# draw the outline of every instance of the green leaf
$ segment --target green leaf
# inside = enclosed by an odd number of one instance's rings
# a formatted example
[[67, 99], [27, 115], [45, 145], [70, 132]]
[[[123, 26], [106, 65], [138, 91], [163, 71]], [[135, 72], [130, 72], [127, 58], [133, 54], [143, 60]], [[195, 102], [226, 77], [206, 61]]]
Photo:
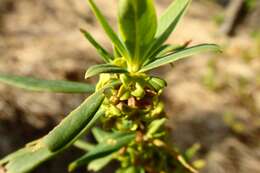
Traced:
[[[99, 119], [105, 115], [105, 112], [101, 107], [98, 111], [87, 125], [82, 129], [80, 133], [75, 136], [64, 148], [68, 147], [75, 143], [79, 138], [81, 138], [86, 135], [91, 128], [96, 124]], [[85, 143], [85, 147], [84, 145], [85, 151], [88, 147], [88, 150], [93, 149], [90, 147], [94, 147], [95, 146], [88, 144], [90, 143]], [[75, 147], [77, 144], [76, 142], [76, 144]], [[81, 149], [83, 149], [82, 147]]]
[[[90, 162], [88, 166], [88, 170], [97, 172], [98, 171], [104, 168], [108, 163], [114, 159], [114, 153], [111, 153], [111, 154], [102, 158], [99, 158]], [[94, 127], [93, 129], [92, 127], [92, 132], [95, 138], [98, 142], [98, 143], [102, 143], [103, 142], [109, 138], [113, 135], [111, 132], [107, 132], [103, 130], [100, 128]], [[90, 151], [94, 149], [95, 147], [95, 145], [91, 144], [81, 140], [77, 140], [74, 144], [74, 146], [75, 146], [86, 151]]]
[[193, 55], [203, 52], [214, 51], [220, 51], [220, 49], [218, 45], [212, 44], [202, 44], [200, 45], [199, 45], [184, 49], [169, 55], [167, 55], [158, 59], [143, 67], [140, 71], [140, 72], [144, 72], [161, 66], [174, 62], [181, 59], [186, 58]]
[[137, 168], [133, 166], [129, 166], [131, 167], [123, 168], [122, 168], [116, 171], [116, 173], [138, 173]]
[[191, 2], [191, 0], [175, 0], [168, 8], [163, 14], [160, 18], [159, 21], [157, 30], [156, 35], [155, 37], [158, 38], [164, 35], [167, 38], [173, 30], [174, 30], [185, 10]]
[[111, 135], [111, 137], [107, 139], [107, 140], [99, 144], [93, 149], [89, 152], [77, 160], [73, 162], [69, 165], [69, 171], [73, 171], [74, 170], [78, 167], [84, 165], [86, 165], [92, 161], [98, 158], [104, 157], [116, 151], [117, 151], [124, 146], [125, 146], [131, 142], [135, 138], [135, 134], [133, 133], [128, 133], [118, 132], [118, 133]]
[[116, 46], [113, 45], [113, 54], [115, 58], [117, 58], [122, 57], [120, 53], [116, 47]]
[[156, 57], [165, 55], [165, 53], [170, 51], [171, 49], [171, 45], [167, 44], [163, 45], [162, 45], [156, 50], [158, 51], [154, 52], [154, 55], [153, 53], [152, 57]]
[[151, 137], [156, 133], [157, 133], [158, 130], [163, 126], [164, 126], [165, 123], [167, 119], [166, 118], [163, 118], [155, 120], [149, 124], [147, 134], [146, 132], [146, 137], [150, 138]]
[[186, 48], [187, 47], [186, 43], [185, 45], [175, 45], [165, 44], [167, 45], [163, 45], [159, 52], [153, 57], [161, 57], [166, 55], [172, 53], [179, 51]]
[[182, 49], [186, 48], [188, 46], [184, 45], [185, 46], [181, 45], [176, 45], [164, 44], [166, 45], [162, 45], [156, 50], [157, 51], [153, 53], [149, 59], [145, 59], [147, 60], [143, 63], [144, 65], [144, 66], [150, 63], [156, 59], [158, 59], [158, 57], [161, 57], [171, 53], [173, 53]]
[[0, 165], [2, 165], [6, 163], [10, 160], [16, 159], [15, 158], [20, 156], [26, 154], [28, 151], [24, 149], [19, 149], [21, 150], [18, 150], [15, 152], [8, 155], [2, 159], [0, 161]]
[[146, 53], [148, 58], [149, 57], [154, 54], [153, 53], [157, 51], [157, 50], [167, 39], [174, 30], [176, 27], [181, 18], [185, 12], [187, 8], [191, 2], [191, 0], [175, 0], [168, 8], [159, 19], [157, 31], [155, 35], [155, 39], [151, 45], [148, 51]]
[[166, 87], [167, 86], [167, 82], [164, 80], [157, 77], [151, 77], [148, 81], [148, 82], [151, 86], [153, 88], [157, 91], [158, 91]]
[[67, 81], [47, 80], [42, 80], [26, 77], [15, 76], [15, 75], [0, 74], [0, 82], [13, 86], [32, 91], [43, 92], [51, 92], [70, 93], [90, 93], [95, 92], [95, 86], [76, 82]]
[[44, 137], [43, 142], [50, 150], [50, 151], [54, 151], [58, 150], [69, 143], [72, 140], [86, 127], [93, 118], [98, 110], [103, 101], [105, 97], [103, 94], [103, 91], [98, 91], [86, 99], [78, 108], [73, 111], [64, 119], [63, 119], [61, 123], [51, 131], [48, 135]]
[[101, 170], [102, 169], [114, 159], [114, 153], [111, 153], [110, 155], [100, 158], [97, 159], [92, 161], [88, 164], [88, 170], [91, 171], [92, 171], [96, 172]]
[[131, 55], [133, 63], [141, 63], [142, 59], [143, 53], [153, 39], [156, 32], [157, 25], [157, 21], [156, 12], [154, 6], [153, 0], [119, 0], [119, 10], [118, 21], [120, 34], [121, 38], [124, 42], [128, 49]]
[[127, 59], [129, 56], [129, 55], [128, 51], [126, 47], [121, 41], [113, 30], [110, 26], [106, 20], [104, 16], [93, 1], [94, 0], [88, 0], [88, 3], [92, 10], [95, 15], [103, 28], [107, 35], [116, 47], [120, 53], [122, 55], [126, 57]]
[[92, 144], [84, 141], [82, 140], [78, 140], [72, 145], [80, 149], [85, 151], [89, 151], [93, 149], [93, 148], [96, 146]]
[[133, 166], [129, 166], [131, 167], [124, 168], [120, 168], [115, 172], [118, 173], [145, 173], [145, 171], [144, 167], [140, 166], [141, 167]]
[[[19, 150], [15, 152], [10, 154], [1, 160], [0, 161], [0, 167], [1, 169], [1, 165], [7, 172], [5, 173], [26, 173], [31, 171], [45, 161], [46, 161], [59, 154], [67, 149], [72, 145], [73, 145], [75, 141], [90, 129], [96, 122], [100, 117], [104, 115], [104, 111], [103, 110], [99, 110], [94, 117], [88, 124], [79, 134], [74, 137], [75, 138], [55, 152], [51, 152], [47, 147], [47, 146], [42, 145], [42, 139], [38, 140], [35, 142], [33, 142], [33, 145], [29, 144], [26, 147]], [[78, 142], [76, 142], [77, 147], [78, 146]]]
[[193, 158], [198, 152], [201, 148], [201, 145], [198, 143], [196, 143], [194, 144], [185, 151], [184, 156], [186, 160], [192, 160]]
[[92, 129], [92, 133], [95, 138], [96, 139], [98, 143], [101, 143], [105, 140], [107, 140], [105, 139], [111, 135], [111, 133], [105, 131], [99, 128], [95, 127]]
[[3, 165], [4, 163], [4, 168], [6, 171], [6, 173], [26, 173], [31, 171], [43, 162], [49, 159], [58, 153], [53, 153], [46, 148], [38, 148], [40, 149], [28, 148], [27, 147], [20, 150], [15, 153], [10, 155], [3, 159], [5, 161], [0, 164]]
[[97, 51], [100, 55], [103, 60], [103, 61], [107, 62], [107, 63], [112, 61], [114, 59], [112, 55], [107, 52], [109, 51], [107, 51], [93, 38], [90, 34], [90, 33], [83, 29], [80, 29], [80, 30], [84, 35], [89, 42], [95, 47]]
[[73, 111], [57, 126], [46, 136], [45, 136], [41, 142], [41, 145], [46, 146], [47, 146], [49, 150], [54, 151], [58, 150], [62, 150], [62, 149], [70, 146], [83, 135], [87, 132], [89, 131], [89, 129], [93, 127], [99, 119], [101, 117], [105, 115], [105, 111], [101, 108], [100, 107], [105, 97], [103, 93], [106, 89], [117, 86], [122, 82], [119, 81], [112, 81], [112, 82], [108, 84], [104, 87], [86, 99], [78, 108]]
[[110, 64], [101, 64], [99, 65], [91, 66], [87, 71], [85, 75], [85, 78], [87, 78], [103, 73], [127, 73], [127, 70], [121, 67]]

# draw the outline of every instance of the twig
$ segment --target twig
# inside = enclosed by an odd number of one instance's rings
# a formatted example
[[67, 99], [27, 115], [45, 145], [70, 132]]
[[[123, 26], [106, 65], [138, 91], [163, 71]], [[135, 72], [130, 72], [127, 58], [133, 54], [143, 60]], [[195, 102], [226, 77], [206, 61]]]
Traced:
[[158, 146], [156, 147], [161, 147], [163, 148], [171, 154], [185, 169], [191, 173], [197, 173], [199, 172], [195, 169], [188, 163], [187, 162], [181, 155], [180, 153], [171, 147], [170, 147], [162, 141], [157, 139], [158, 140], [155, 140], [153, 141], [154, 145]]
[[231, 35], [235, 28], [237, 19], [238, 19], [240, 13], [244, 3], [244, 0], [232, 0], [229, 5], [225, 15], [225, 20], [220, 29], [220, 32], [226, 35]]

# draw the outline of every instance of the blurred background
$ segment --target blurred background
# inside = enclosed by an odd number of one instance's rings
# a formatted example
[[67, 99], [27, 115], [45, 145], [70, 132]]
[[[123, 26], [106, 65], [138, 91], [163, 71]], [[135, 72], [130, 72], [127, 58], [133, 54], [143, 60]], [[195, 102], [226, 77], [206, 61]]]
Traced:
[[[172, 142], [184, 151], [197, 143], [201, 146], [195, 158], [202, 167], [201, 173], [260, 173], [260, 17], [260, 0], [194, 0], [188, 12], [168, 42], [174, 44], [183, 44], [191, 40], [191, 45], [199, 43], [216, 43], [222, 46], [224, 52], [220, 54], [205, 54], [175, 63], [174, 67], [166, 66], [152, 73], [164, 77], [168, 82], [168, 86], [163, 97], [165, 101], [169, 120], [168, 125], [172, 127]], [[76, 0], [0, 0], [0, 72], [46, 79], [62, 79], [94, 83], [96, 79], [84, 80], [84, 72], [88, 67], [101, 61], [95, 51], [79, 32], [79, 28], [84, 28], [91, 32], [99, 42], [103, 43], [107, 49], [111, 50], [110, 43], [84, 1]], [[45, 134], [57, 124], [62, 118], [83, 101], [86, 95], [37, 93], [33, 93], [0, 84], [0, 158], [20, 147], [26, 143]], [[42, 166], [34, 173], [56, 173], [66, 172], [66, 164], [79, 155], [80, 151], [73, 149]], [[116, 27], [116, 0], [95, 0], [112, 25]], [[171, 0], [156, 0], [158, 15], [167, 7]]]

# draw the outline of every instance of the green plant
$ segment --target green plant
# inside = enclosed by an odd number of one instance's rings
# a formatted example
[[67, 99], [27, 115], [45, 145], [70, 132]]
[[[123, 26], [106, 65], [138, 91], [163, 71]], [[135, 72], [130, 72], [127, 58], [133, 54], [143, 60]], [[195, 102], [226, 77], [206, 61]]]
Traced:
[[[27, 145], [18, 151], [5, 157], [0, 162], [6, 173], [23, 173], [31, 171], [38, 165], [64, 151], [73, 145], [83, 150], [87, 153], [69, 165], [69, 171], [73, 171], [80, 166], [87, 165], [90, 170], [98, 171], [108, 164], [111, 160], [118, 160], [121, 166], [116, 173], [141, 173], [196, 172], [167, 140], [167, 131], [164, 125], [167, 119], [160, 96], [167, 84], [163, 79], [147, 74], [148, 71], [201, 52], [212, 51], [219, 51], [219, 46], [212, 44], [203, 44], [187, 48], [186, 46], [174, 47], [164, 43], [174, 29], [192, 0], [175, 0], [164, 13], [157, 22], [157, 18], [154, 6], [153, 0], [120, 0], [118, 18], [119, 34], [117, 35], [109, 25], [97, 7], [93, 0], [87, 0], [90, 6], [114, 47], [114, 54], [108, 53], [86, 30], [80, 29], [86, 38], [97, 50], [104, 63], [90, 67], [86, 73], [86, 79], [99, 74], [100, 78], [95, 88], [90, 85], [72, 82], [60, 81], [45, 81], [9, 75], [0, 75], [0, 81], [15, 86], [35, 91], [70, 92], [76, 93], [93, 92], [78, 108], [73, 111], [56, 127], [47, 135]], [[91, 144], [80, 139], [91, 129], [97, 141], [97, 144]], [[99, 121], [102, 128], [91, 128]]]

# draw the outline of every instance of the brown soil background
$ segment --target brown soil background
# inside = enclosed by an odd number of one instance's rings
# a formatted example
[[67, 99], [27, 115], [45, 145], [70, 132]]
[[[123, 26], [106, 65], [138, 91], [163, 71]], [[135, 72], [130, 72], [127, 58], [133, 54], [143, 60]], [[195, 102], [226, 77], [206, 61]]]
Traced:
[[[208, 0], [195, 0], [188, 13], [168, 42], [181, 44], [188, 40], [192, 40], [192, 44], [208, 42], [220, 44], [225, 52], [221, 54], [206, 54], [175, 63], [174, 68], [166, 66], [152, 73], [165, 77], [168, 82], [168, 86], [163, 97], [165, 101], [169, 118], [168, 124], [172, 127], [173, 141], [183, 152], [195, 143], [201, 143], [201, 148], [196, 158], [206, 160], [206, 167], [200, 171], [206, 173], [260, 173], [260, 55], [260, 37], [251, 37], [252, 31], [259, 29], [259, 13], [252, 13], [250, 20], [242, 23], [234, 37], [227, 38], [218, 33], [219, 28], [215, 21], [217, 16], [223, 13], [224, 8]], [[111, 51], [111, 47], [108, 40], [84, 1], [75, 0], [0, 0], [0, 72], [46, 79], [62, 79], [94, 83], [95, 79], [84, 81], [84, 72], [90, 66], [101, 62], [94, 50], [79, 32], [79, 28], [86, 28], [102, 43]], [[45, 134], [67, 114], [83, 101], [86, 95], [72, 95], [41, 93], [32, 93], [0, 84], [0, 157], [1, 157], [22, 146], [26, 143]], [[66, 164], [81, 153], [76, 150], [72, 150], [52, 161], [47, 163], [34, 172], [38, 173], [45, 172], [51, 173], [66, 172]], [[95, 0], [112, 25], [116, 27], [116, 0]], [[157, 0], [157, 9], [159, 14], [172, 1], [168, 0]]]

